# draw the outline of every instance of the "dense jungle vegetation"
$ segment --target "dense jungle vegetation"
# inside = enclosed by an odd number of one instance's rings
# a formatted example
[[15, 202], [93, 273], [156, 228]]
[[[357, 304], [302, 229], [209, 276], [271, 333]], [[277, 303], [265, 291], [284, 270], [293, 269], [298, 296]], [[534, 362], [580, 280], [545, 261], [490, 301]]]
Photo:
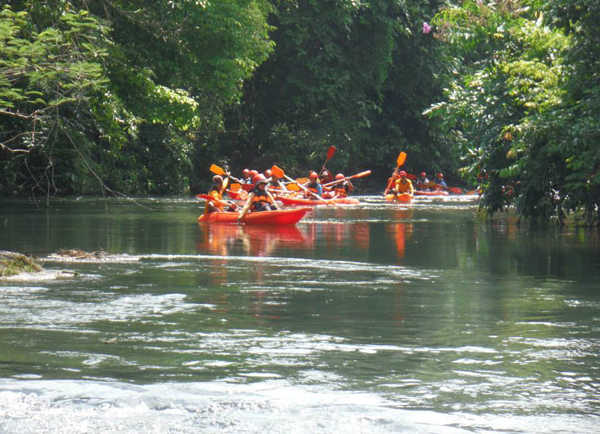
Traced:
[[0, 12], [0, 195], [33, 195], [49, 198], [63, 194], [176, 194], [206, 189], [211, 162], [228, 167], [235, 173], [246, 167], [263, 170], [275, 163], [297, 176], [322, 165], [328, 146], [335, 145], [338, 151], [327, 167], [349, 174], [371, 168], [373, 187], [384, 185], [401, 150], [407, 152], [406, 170], [445, 173], [450, 182], [483, 188], [482, 204], [490, 214], [514, 206], [520, 215], [534, 220], [563, 219], [571, 213], [593, 224], [600, 221], [600, 68], [600, 0], [154, 0], [8, 0]]

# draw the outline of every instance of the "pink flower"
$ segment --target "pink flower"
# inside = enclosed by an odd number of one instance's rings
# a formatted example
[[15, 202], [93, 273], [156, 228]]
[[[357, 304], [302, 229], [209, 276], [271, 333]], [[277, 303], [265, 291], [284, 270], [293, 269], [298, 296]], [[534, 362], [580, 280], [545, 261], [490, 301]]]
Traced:
[[431, 32], [432, 28], [427, 22], [423, 22], [423, 26], [422, 31], [424, 34], [429, 34]]

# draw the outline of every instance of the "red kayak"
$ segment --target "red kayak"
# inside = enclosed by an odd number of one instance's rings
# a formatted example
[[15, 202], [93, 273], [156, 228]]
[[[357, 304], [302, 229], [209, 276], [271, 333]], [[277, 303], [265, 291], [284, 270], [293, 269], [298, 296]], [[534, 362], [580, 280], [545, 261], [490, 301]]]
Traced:
[[[294, 209], [278, 210], [249, 213], [244, 216], [240, 223], [250, 225], [294, 225], [304, 217], [307, 213], [311, 211], [311, 208], [296, 208]], [[237, 224], [238, 212], [214, 212], [207, 215], [203, 214], [198, 218], [198, 222], [209, 223], [220, 223]]]
[[386, 201], [391, 202], [407, 203], [411, 203], [413, 198], [413, 196], [408, 193], [404, 193], [397, 195], [391, 194], [387, 194], [385, 197]]
[[450, 194], [447, 191], [441, 190], [426, 191], [422, 190], [421, 190], [415, 190], [414, 193], [415, 196], [446, 196]]
[[361, 203], [358, 199], [348, 198], [325, 199], [324, 201], [316, 199], [294, 198], [283, 196], [276, 196], [277, 200], [282, 202], [285, 206], [306, 206], [329, 205], [356, 205]]

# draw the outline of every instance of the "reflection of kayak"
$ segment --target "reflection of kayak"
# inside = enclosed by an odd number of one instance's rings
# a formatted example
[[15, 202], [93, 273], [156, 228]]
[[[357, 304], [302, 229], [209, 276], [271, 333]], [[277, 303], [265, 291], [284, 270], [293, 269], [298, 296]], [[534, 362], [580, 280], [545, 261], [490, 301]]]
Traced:
[[426, 191], [420, 190], [416, 190], [414, 193], [415, 196], [446, 196], [450, 194], [447, 191], [441, 190]]
[[407, 203], [411, 203], [413, 196], [408, 193], [404, 193], [397, 195], [391, 194], [387, 194], [385, 197], [386, 201], [391, 202]]
[[296, 206], [300, 205], [305, 206], [330, 205], [356, 205], [361, 203], [358, 199], [348, 198], [325, 199], [325, 201], [323, 201], [316, 199], [315, 200], [302, 198], [292, 198], [284, 196], [276, 196], [277, 200], [288, 206]]
[[[297, 209], [280, 210], [266, 211], [250, 213], [245, 215], [241, 222], [250, 225], [291, 225], [295, 224], [303, 218], [312, 209], [308, 208], [295, 208]], [[203, 214], [198, 218], [198, 222], [213, 223], [226, 223], [233, 224], [237, 223], [238, 216], [238, 212], [214, 212], [207, 215]]]

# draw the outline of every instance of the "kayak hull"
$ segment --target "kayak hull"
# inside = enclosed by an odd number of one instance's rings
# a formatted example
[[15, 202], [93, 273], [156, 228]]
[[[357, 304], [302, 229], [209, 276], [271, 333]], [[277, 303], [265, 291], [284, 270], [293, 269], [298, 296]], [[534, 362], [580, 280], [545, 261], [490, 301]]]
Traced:
[[[294, 208], [296, 209], [280, 210], [266, 211], [250, 213], [246, 214], [240, 222], [247, 225], [273, 225], [277, 226], [284, 225], [293, 225], [299, 222], [312, 209], [308, 208]], [[238, 212], [214, 212], [207, 215], [204, 214], [197, 218], [199, 223], [214, 223], [237, 224]]]
[[386, 201], [390, 202], [407, 203], [411, 203], [413, 198], [413, 196], [407, 193], [397, 195], [389, 194], [388, 193], [385, 197]]
[[447, 191], [441, 190], [426, 191], [420, 190], [416, 190], [414, 193], [415, 196], [446, 196], [450, 194]]
[[284, 196], [277, 196], [276, 199], [282, 203], [287, 206], [308, 206], [331, 205], [356, 205], [361, 203], [358, 199], [350, 198], [325, 199], [325, 202], [317, 199], [316, 200], [300, 198], [292, 198]]

